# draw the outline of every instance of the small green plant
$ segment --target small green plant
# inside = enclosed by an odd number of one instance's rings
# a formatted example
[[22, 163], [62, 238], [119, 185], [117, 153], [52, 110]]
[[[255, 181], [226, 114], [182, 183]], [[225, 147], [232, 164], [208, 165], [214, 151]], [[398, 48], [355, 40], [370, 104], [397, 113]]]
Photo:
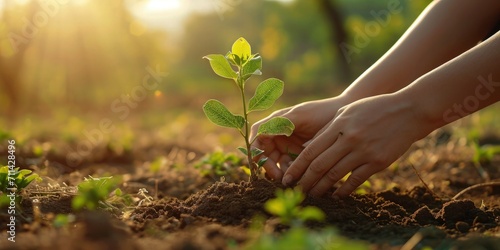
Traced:
[[500, 145], [488, 145], [490, 144], [480, 146], [478, 142], [474, 142], [473, 145], [474, 153], [472, 161], [476, 164], [480, 164], [481, 165], [486, 163], [490, 163], [494, 156], [500, 154]]
[[265, 209], [270, 213], [277, 216], [282, 224], [291, 226], [288, 230], [279, 235], [271, 233], [266, 233], [263, 227], [264, 222], [262, 218], [256, 218], [252, 227], [257, 234], [255, 238], [249, 242], [243, 249], [262, 250], [285, 249], [320, 249], [343, 250], [345, 249], [362, 250], [368, 249], [368, 245], [363, 242], [351, 240], [341, 236], [338, 233], [334, 228], [328, 227], [318, 230], [311, 229], [304, 226], [305, 221], [309, 220], [324, 221], [325, 215], [319, 208], [310, 206], [306, 207], [299, 207], [305, 197], [299, 188], [282, 190], [279, 188], [276, 192], [276, 198], [270, 200], [265, 203]]
[[298, 186], [294, 189], [288, 188], [284, 190], [280, 189], [276, 189], [276, 198], [267, 201], [264, 207], [266, 211], [278, 217], [283, 225], [300, 226], [306, 221], [309, 220], [323, 221], [325, 217], [323, 211], [318, 208], [313, 206], [301, 207], [300, 205], [305, 198], [303, 193]]
[[195, 168], [200, 169], [202, 176], [209, 176], [215, 179], [218, 179], [218, 177], [229, 175], [233, 175], [235, 169], [241, 166], [242, 162], [242, 158], [241, 158], [236, 155], [232, 153], [225, 153], [219, 150], [209, 154], [205, 155], [199, 162], [195, 164]]
[[76, 218], [74, 215], [70, 214], [57, 214], [54, 219], [53, 218], [52, 225], [56, 228], [61, 228], [65, 227], [74, 222], [75, 222]]
[[30, 170], [26, 169], [13, 168], [8, 166], [2, 166], [0, 169], [0, 207], [4, 204], [9, 203], [9, 199], [7, 195], [14, 193], [16, 194], [17, 201], [19, 201], [20, 197], [21, 196], [17, 196], [17, 195], [33, 181], [39, 181], [43, 180], [38, 176], [39, 175], [34, 173]]
[[129, 194], [124, 193], [120, 188], [116, 188], [109, 196], [106, 200], [105, 203], [112, 209], [118, 211], [122, 211], [123, 209], [130, 208], [130, 207], [134, 202], [132, 196]]
[[72, 203], [72, 208], [77, 211], [85, 208], [89, 210], [95, 210], [99, 205], [103, 205], [105, 207], [110, 207], [105, 202], [109, 195], [116, 186], [118, 182], [117, 178], [109, 177], [105, 177], [97, 178], [90, 176], [78, 185], [78, 195], [73, 198]]
[[[243, 111], [243, 115], [237, 115], [230, 112], [226, 106], [219, 101], [214, 99], [209, 100], [204, 104], [203, 109], [209, 120], [217, 125], [237, 129], [243, 137], [245, 141], [245, 147], [238, 148], [247, 158], [251, 174], [250, 181], [258, 180], [258, 172], [268, 158], [262, 158], [256, 163], [253, 159], [257, 156], [263, 153], [263, 150], [251, 147], [253, 141], [250, 140], [250, 124], [248, 118], [249, 113], [256, 111], [266, 110], [270, 108], [283, 92], [284, 84], [281, 80], [274, 78], [270, 78], [263, 81], [257, 86], [255, 93], [251, 99], [247, 102], [245, 91], [245, 85], [248, 79], [254, 75], [262, 75], [262, 59], [260, 55], [251, 53], [251, 45], [242, 37], [235, 41], [232, 46], [232, 50], [225, 55], [215, 54], [207, 55], [204, 58], [209, 60], [211, 67], [216, 74], [224, 78], [233, 79], [240, 92], [242, 101]], [[283, 135], [290, 136], [294, 129], [294, 125], [289, 119], [282, 117], [274, 117], [259, 127], [257, 134], [255, 138], [259, 135]]]
[[243, 249], [254, 250], [264, 250], [287, 249], [317, 249], [340, 250], [365, 250], [369, 249], [369, 245], [363, 242], [349, 239], [342, 236], [333, 228], [329, 227], [316, 231], [303, 227], [292, 227], [291, 229], [278, 236], [270, 234], [261, 233], [254, 241], [250, 241]]

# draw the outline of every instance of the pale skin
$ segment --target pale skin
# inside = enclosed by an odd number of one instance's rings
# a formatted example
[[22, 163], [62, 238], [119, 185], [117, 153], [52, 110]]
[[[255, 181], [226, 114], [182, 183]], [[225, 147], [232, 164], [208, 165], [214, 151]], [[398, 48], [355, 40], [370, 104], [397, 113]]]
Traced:
[[[333, 194], [335, 198], [347, 196], [372, 175], [386, 168], [404, 154], [415, 141], [423, 138], [436, 129], [492, 104], [500, 100], [500, 31], [485, 40], [481, 41], [500, 19], [500, 0], [473, 1], [467, 0], [442, 0], [432, 2], [413, 24], [389, 51], [357, 79], [339, 96], [300, 104], [277, 111], [252, 126], [252, 140], [260, 124], [275, 116], [288, 117], [296, 126], [294, 133], [289, 137], [281, 136], [258, 136], [253, 146], [263, 149], [268, 160], [264, 166], [267, 175], [272, 179], [281, 180], [286, 187], [297, 183], [303, 191], [314, 196], [321, 196], [346, 175], [352, 173], [347, 179]], [[289, 152], [300, 154], [294, 161]]]

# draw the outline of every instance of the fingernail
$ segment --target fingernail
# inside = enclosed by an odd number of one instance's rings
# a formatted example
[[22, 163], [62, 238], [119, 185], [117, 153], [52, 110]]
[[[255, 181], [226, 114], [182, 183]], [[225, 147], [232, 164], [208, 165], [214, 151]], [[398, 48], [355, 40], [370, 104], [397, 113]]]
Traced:
[[304, 147], [307, 147], [311, 142], [313, 140], [310, 140], [308, 141], [301, 145]]
[[293, 180], [291, 175], [288, 174], [284, 176], [282, 182], [283, 185], [285, 186], [289, 186], [291, 184], [292, 180]]

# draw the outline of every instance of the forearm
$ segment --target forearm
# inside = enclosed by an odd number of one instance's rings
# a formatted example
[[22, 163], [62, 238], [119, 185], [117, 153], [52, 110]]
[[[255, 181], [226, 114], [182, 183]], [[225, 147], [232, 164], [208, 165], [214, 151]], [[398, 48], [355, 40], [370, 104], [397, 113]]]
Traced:
[[367, 70], [349, 87], [342, 94], [352, 101], [376, 95], [395, 92], [411, 83], [419, 77], [467, 50], [477, 44], [495, 24], [500, 13], [500, 1], [492, 0], [478, 2], [467, 0], [443, 0], [431, 3], [426, 9], [389, 51]]
[[399, 101], [404, 102], [408, 102], [415, 112], [415, 115], [427, 125], [427, 133], [433, 130], [492, 104], [500, 100], [500, 32], [497, 33], [484, 42], [434, 70], [423, 76], [405, 88], [394, 94], [400, 96]]

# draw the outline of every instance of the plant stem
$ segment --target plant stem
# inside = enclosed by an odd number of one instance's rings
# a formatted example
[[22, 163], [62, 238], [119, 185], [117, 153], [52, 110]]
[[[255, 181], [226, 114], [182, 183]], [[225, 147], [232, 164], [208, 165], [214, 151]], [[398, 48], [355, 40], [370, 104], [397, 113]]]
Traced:
[[245, 132], [243, 136], [244, 136], [247, 152], [247, 158], [250, 171], [251, 172], [250, 179], [251, 182], [255, 181], [258, 179], [257, 172], [257, 167], [256, 167], [252, 158], [251, 151], [251, 144], [249, 141], [249, 125], [246, 101], [244, 90], [244, 83], [241, 76], [241, 69], [240, 67], [238, 74], [238, 86], [240, 86], [240, 90], [242, 99], [243, 108], [243, 112], [245, 123]]

